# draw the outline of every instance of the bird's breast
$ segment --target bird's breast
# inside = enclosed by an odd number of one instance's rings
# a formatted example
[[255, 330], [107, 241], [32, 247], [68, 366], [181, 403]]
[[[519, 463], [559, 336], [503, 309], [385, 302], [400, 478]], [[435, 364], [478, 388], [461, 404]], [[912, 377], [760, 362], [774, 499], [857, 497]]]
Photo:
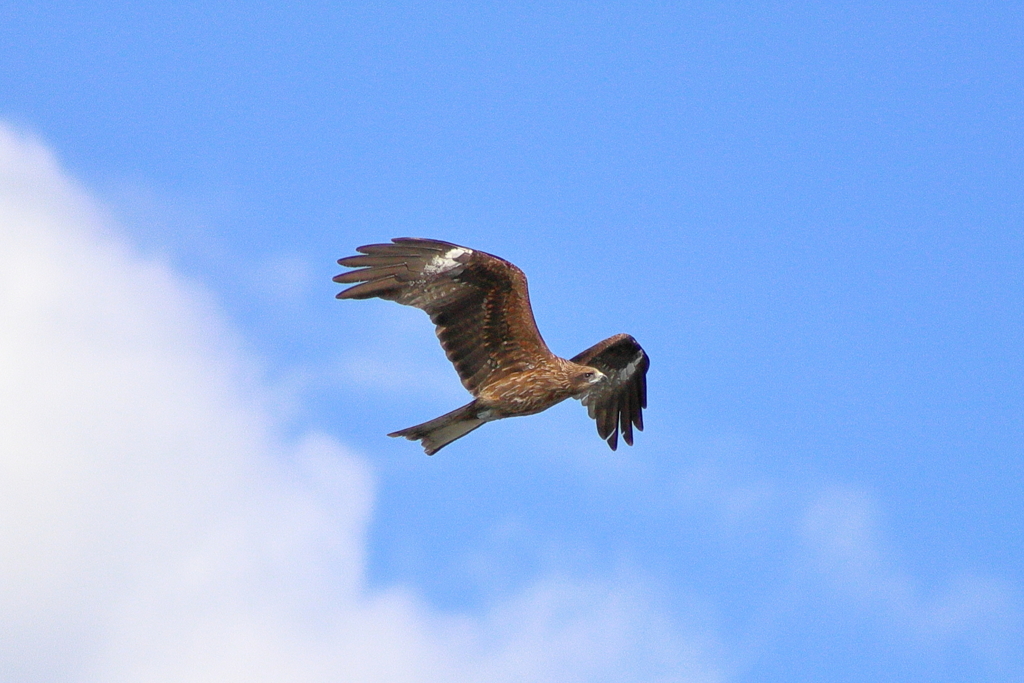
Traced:
[[544, 367], [511, 374], [494, 381], [480, 390], [477, 398], [489, 408], [504, 417], [528, 415], [538, 413], [570, 397], [573, 389], [563, 373]]

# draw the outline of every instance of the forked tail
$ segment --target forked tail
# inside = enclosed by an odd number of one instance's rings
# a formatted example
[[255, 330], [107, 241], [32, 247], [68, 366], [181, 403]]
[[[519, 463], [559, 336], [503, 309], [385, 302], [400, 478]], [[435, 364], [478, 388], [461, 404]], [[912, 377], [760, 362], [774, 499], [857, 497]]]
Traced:
[[448, 444], [464, 436], [482, 425], [485, 421], [477, 416], [477, 407], [475, 401], [453, 411], [422, 424], [388, 434], [391, 437], [402, 437], [412, 440], [419, 440], [424, 448], [427, 455], [432, 455]]

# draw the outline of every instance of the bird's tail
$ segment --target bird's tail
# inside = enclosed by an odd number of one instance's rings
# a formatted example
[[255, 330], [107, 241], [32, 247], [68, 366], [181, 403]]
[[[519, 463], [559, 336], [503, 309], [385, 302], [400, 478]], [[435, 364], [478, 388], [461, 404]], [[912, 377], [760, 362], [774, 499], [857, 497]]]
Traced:
[[427, 455], [432, 455], [448, 444], [464, 436], [482, 425], [486, 420], [477, 417], [478, 409], [475, 401], [453, 411], [422, 424], [388, 434], [391, 437], [402, 437], [412, 440], [419, 440], [424, 448]]

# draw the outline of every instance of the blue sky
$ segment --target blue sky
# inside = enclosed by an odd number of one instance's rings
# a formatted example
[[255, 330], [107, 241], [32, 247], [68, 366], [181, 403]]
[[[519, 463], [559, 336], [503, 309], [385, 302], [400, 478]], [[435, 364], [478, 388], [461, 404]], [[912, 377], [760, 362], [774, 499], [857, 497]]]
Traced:
[[[71, 563], [79, 538], [60, 517], [9, 504], [5, 548], [20, 554], [26, 539], [52, 538], [32, 572], [4, 564], [9, 585], [55, 597], [72, 585], [97, 586], [94, 597], [43, 617], [8, 606], [0, 630], [25, 634], [18, 650], [0, 647], [0, 661], [21, 679], [89, 680], [194, 680], [194, 672], [253, 680], [245, 665], [258, 650], [301, 680], [479, 680], [1012, 681], [1024, 674], [1023, 338], [1024, 326], [1024, 8], [1018, 3], [367, 3], [206, 3], [0, 3], [0, 111], [8, 304], [4, 352], [7, 423], [20, 425], [6, 450], [8, 499], [38, 489], [38, 500], [105, 498], [104, 474], [52, 485], [45, 471], [113, 472], [148, 502], [133, 532], [109, 526], [139, 502], [113, 495], [85, 526], [98, 542], [93, 563]], [[532, 418], [491, 424], [428, 459], [415, 445], [383, 436], [461, 405], [466, 399], [423, 314], [385, 302], [336, 302], [335, 259], [394, 236], [431, 236], [499, 254], [527, 272], [537, 322], [553, 351], [567, 357], [616, 332], [631, 332], [652, 356], [647, 427], [634, 446], [610, 453], [574, 401]], [[164, 523], [175, 514], [262, 541], [211, 562], [210, 596], [240, 582], [240, 598], [199, 621], [189, 610], [158, 612], [171, 627], [127, 648], [140, 605], [190, 604], [198, 588], [160, 587], [157, 556], [192, 557], [191, 536]], [[258, 639], [233, 639], [220, 669], [189, 648], [208, 623], [267, 626]], [[191, 652], [181, 673], [148, 673], [130, 652]], [[36, 655], [59, 641], [60, 623], [86, 623], [63, 664]], [[397, 674], [349, 652], [383, 649], [389, 640], [409, 666]], [[336, 602], [282, 595], [271, 574], [313, 593], [343, 584]], [[83, 568], [54, 583], [30, 579], [63, 562]], [[439, 644], [443, 667], [425, 655], [433, 632], [462, 634]], [[43, 379], [63, 364], [80, 395]], [[30, 264], [59, 276], [62, 300]], [[296, 669], [294, 651], [325, 668]], [[124, 462], [140, 462], [138, 482], [122, 472]], [[60, 325], [27, 324], [43, 311]], [[162, 475], [196, 468], [196, 481]], [[95, 605], [123, 605], [116, 619]], [[83, 438], [83, 424], [109, 425]]]

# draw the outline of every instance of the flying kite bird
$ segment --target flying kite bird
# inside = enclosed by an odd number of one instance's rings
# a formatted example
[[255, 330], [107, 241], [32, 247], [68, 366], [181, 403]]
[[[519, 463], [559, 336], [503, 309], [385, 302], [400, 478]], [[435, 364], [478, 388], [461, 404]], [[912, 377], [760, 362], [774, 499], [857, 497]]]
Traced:
[[333, 281], [343, 284], [359, 283], [337, 294], [338, 299], [364, 299], [377, 297], [422, 309], [430, 316], [448, 359], [452, 362], [465, 388], [475, 397], [471, 403], [425, 423], [389, 434], [421, 442], [428, 456], [491, 420], [539, 413], [570, 397], [581, 400], [596, 423], [599, 436], [616, 451], [620, 426], [625, 443], [633, 444], [633, 427], [643, 430], [642, 409], [646, 407], [646, 375], [649, 365], [648, 356], [631, 335], [617, 334], [566, 360], [551, 353], [541, 336], [532, 313], [525, 274], [516, 266], [496, 256], [443, 241], [413, 238], [394, 238], [391, 244], [376, 244], [357, 247], [358, 255], [339, 259], [338, 264], [357, 269], [336, 276]]

